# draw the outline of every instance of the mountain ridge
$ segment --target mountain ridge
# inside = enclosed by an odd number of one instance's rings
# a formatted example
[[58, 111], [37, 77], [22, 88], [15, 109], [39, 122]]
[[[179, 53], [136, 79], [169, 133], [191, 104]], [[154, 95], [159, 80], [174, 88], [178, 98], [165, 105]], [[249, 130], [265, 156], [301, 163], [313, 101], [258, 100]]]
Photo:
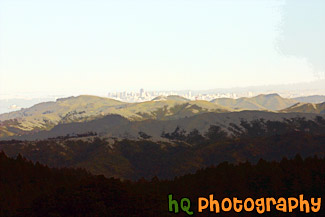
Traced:
[[8, 136], [12, 136], [15, 134], [22, 134], [30, 132], [36, 132], [44, 130], [49, 130], [59, 124], [78, 122], [85, 122], [101, 118], [107, 115], [113, 114], [120, 115], [128, 119], [133, 121], [151, 119], [165, 120], [181, 118], [207, 112], [227, 112], [231, 110], [207, 101], [185, 101], [181, 98], [171, 97], [169, 99], [160, 101], [149, 101], [137, 103], [128, 103], [101, 97], [85, 95], [84, 95], [59, 99], [55, 102], [46, 102], [37, 104], [29, 108], [13, 112], [0, 115], [0, 137]]
[[[262, 94], [251, 98], [242, 98], [236, 99], [222, 98], [216, 99], [211, 102], [202, 100], [196, 100], [192, 101], [183, 97], [173, 95], [171, 96], [162, 96], [146, 102], [132, 103], [123, 102], [109, 98], [87, 95], [83, 95], [57, 99], [55, 102], [43, 102], [26, 109], [0, 115], [0, 138], [9, 137], [33, 133], [37, 133], [41, 131], [49, 131], [58, 125], [70, 123], [82, 123], [100, 119], [108, 115], [118, 115], [130, 121], [159, 120], [164, 121], [182, 119], [205, 113], [221, 113], [238, 112], [247, 110], [286, 113], [307, 113], [322, 114], [325, 109], [323, 105], [312, 105], [300, 104], [298, 106], [296, 101], [283, 98], [277, 94], [270, 94], [264, 95]], [[275, 111], [271, 109], [284, 108]]]

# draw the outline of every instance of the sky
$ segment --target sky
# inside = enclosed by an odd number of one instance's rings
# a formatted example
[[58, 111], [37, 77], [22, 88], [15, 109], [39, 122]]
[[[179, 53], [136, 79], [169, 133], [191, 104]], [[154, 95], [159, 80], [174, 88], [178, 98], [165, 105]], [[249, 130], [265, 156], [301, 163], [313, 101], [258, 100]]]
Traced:
[[325, 78], [325, 28], [322, 22], [325, 18], [325, 1], [321, 0], [148, 0], [22, 0], [0, 0], [0, 94], [97, 94], [101, 94], [114, 91], [134, 91], [143, 88], [147, 90], [181, 90], [188, 89], [197, 90], [258, 85], [283, 84], [305, 82]]

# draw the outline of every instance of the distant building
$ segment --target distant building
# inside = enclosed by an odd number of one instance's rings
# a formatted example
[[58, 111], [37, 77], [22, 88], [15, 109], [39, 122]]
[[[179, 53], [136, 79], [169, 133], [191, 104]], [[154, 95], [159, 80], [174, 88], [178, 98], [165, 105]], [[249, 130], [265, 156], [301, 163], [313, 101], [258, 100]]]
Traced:
[[144, 97], [144, 89], [142, 87], [140, 90], [140, 97]]

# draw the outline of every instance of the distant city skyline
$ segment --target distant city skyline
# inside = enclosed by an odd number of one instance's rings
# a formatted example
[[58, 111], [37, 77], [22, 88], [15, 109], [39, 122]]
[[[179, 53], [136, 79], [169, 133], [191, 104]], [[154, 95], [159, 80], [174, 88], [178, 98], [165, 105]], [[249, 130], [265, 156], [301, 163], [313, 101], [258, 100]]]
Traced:
[[129, 102], [140, 102], [149, 101], [154, 99], [159, 96], [166, 96], [175, 95], [183, 97], [192, 100], [203, 100], [210, 101], [217, 98], [228, 98], [237, 99], [243, 97], [253, 97], [262, 94], [278, 94], [283, 97], [288, 98], [292, 98], [304, 96], [319, 95], [325, 95], [325, 86], [321, 86], [324, 81], [319, 81], [312, 84], [305, 83], [288, 85], [271, 86], [257, 87], [259, 86], [251, 87], [247, 87], [222, 89], [200, 90], [168, 90], [170, 91], [146, 90], [140, 87], [139, 91], [122, 91], [108, 92], [106, 97], [122, 101]]
[[233, 92], [242, 94], [244, 92], [254, 92], [259, 94], [268, 93], [287, 93], [292, 92], [294, 96], [301, 96], [310, 95], [314, 92], [318, 94], [325, 94], [325, 79], [316, 79], [316, 80], [309, 82], [290, 83], [284, 84], [262, 85], [243, 86], [223, 88], [217, 87], [210, 89], [150, 89], [146, 89], [141, 86], [133, 89], [118, 89], [112, 90], [105, 88], [99, 91], [90, 92], [84, 91], [76, 91], [66, 92], [62, 90], [59, 90], [55, 92], [47, 91], [49, 92], [39, 92], [27, 91], [12, 93], [6, 93], [0, 92], [0, 99], [22, 98], [26, 99], [56, 97], [63, 97], [83, 95], [94, 95], [98, 96], [107, 97], [107, 93], [128, 92], [140, 92], [142, 88], [147, 92], [166, 92], [185, 93], [189, 91], [195, 94], [203, 93], [204, 94], [229, 93]]
[[31, 93], [6, 95], [0, 93], [0, 114], [3, 113], [14, 111], [29, 107], [38, 103], [50, 101], [55, 101], [59, 98], [63, 98], [73, 96], [77, 96], [82, 94], [89, 95], [93, 95], [102, 97], [106, 97], [126, 102], [140, 102], [149, 101], [159, 96], [178, 95], [193, 100], [204, 100], [209, 101], [218, 98], [232, 98], [234, 99], [242, 97], [253, 97], [262, 94], [272, 94], [276, 93], [285, 98], [291, 98], [316, 95], [325, 95], [325, 86], [324, 84], [325, 80], [318, 80], [310, 83], [306, 82], [287, 85], [255, 86], [235, 88], [226, 88], [199, 90], [147, 90], [143, 88], [133, 91], [124, 90], [122, 91], [104, 91], [100, 94], [92, 93], [85, 93], [53, 94], [39, 93], [35, 95]]

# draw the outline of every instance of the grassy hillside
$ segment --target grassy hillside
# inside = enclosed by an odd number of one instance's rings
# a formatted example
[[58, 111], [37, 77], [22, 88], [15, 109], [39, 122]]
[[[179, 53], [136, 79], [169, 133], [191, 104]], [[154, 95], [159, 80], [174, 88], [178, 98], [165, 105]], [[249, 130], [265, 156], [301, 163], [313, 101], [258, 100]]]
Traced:
[[82, 96], [59, 99], [55, 102], [46, 102], [37, 104], [29, 108], [18, 111], [13, 112], [0, 115], [0, 121], [10, 120], [11, 119], [17, 119], [20, 124], [17, 127], [23, 130], [31, 130], [36, 128], [47, 129], [59, 123], [65, 123], [74, 122], [95, 116], [107, 114], [106, 111], [113, 107], [121, 106], [125, 103], [110, 99], [101, 97], [93, 96], [82, 95]]
[[136, 139], [139, 132], [143, 132], [151, 136], [156, 140], [161, 140], [161, 136], [162, 132], [173, 132], [177, 126], [189, 132], [195, 129], [199, 130], [201, 132], [205, 132], [209, 129], [210, 125], [216, 125], [227, 131], [231, 124], [240, 124], [241, 120], [251, 121], [261, 119], [273, 121], [282, 121], [285, 119], [298, 118], [304, 118], [308, 120], [315, 119], [318, 114], [298, 113], [276, 113], [260, 111], [242, 111], [240, 112], [216, 113], [212, 112], [199, 114], [194, 116], [177, 119], [165, 120], [152, 120], [152, 119], [137, 121], [131, 121], [119, 115], [110, 115], [97, 119], [85, 122], [66, 123], [55, 126], [50, 130], [35, 132], [20, 136], [6, 137], [0, 139], [10, 139], [29, 140], [53, 138], [60, 136], [83, 134], [90, 132], [94, 132], [101, 136], [108, 136], [122, 138]]
[[227, 107], [237, 110], [266, 110], [275, 111], [283, 109], [288, 107], [298, 102], [296, 100], [283, 98], [277, 94], [270, 94], [266, 95], [262, 94], [257, 96], [249, 98], [245, 97], [237, 99], [223, 98], [218, 98], [211, 101], [211, 102]]
[[[318, 117], [314, 121], [301, 118], [288, 119], [282, 122], [278, 121], [255, 120], [250, 122], [242, 121], [238, 124], [231, 125], [233, 134], [225, 134], [225, 130], [212, 125], [208, 127], [208, 132], [190, 131], [176, 128], [163, 135], [164, 140], [157, 141], [150, 139], [119, 139], [101, 136], [92, 136], [73, 138], [59, 138], [30, 141], [0, 141], [0, 149], [10, 156], [15, 156], [19, 153], [31, 160], [40, 162], [53, 167], [83, 167], [95, 174], [103, 174], [107, 177], [111, 176], [132, 179], [137, 179], [142, 177], [151, 178], [156, 175], [161, 178], [171, 178], [184, 174], [193, 172], [198, 169], [211, 165], [215, 165], [223, 161], [234, 162], [242, 162], [246, 161], [255, 162], [261, 158], [269, 160], [277, 160], [282, 156], [292, 157], [298, 153], [303, 156], [324, 155], [325, 148], [324, 144], [325, 138], [325, 119]], [[117, 119], [114, 121], [122, 121]]]
[[321, 114], [325, 114], [325, 102], [323, 103], [316, 104], [314, 103], [298, 103], [292, 106], [281, 111], [281, 112], [285, 112], [289, 113], [292, 112], [309, 113]]
[[226, 112], [231, 111], [224, 107], [205, 101], [190, 101], [184, 98], [176, 96], [162, 97], [150, 101], [138, 103], [127, 103], [101, 97], [82, 95], [82, 96], [59, 99], [55, 102], [47, 102], [38, 104], [26, 109], [0, 115], [0, 137], [26, 134], [26, 133], [52, 129], [55, 126], [59, 124], [85, 122], [101, 118], [110, 114], [117, 114], [130, 120], [135, 121], [151, 119], [158, 120], [164, 120], [177, 119], [191, 116], [202, 113], [211, 112]]
[[[103, 97], [84, 95], [60, 99], [54, 102], [46, 102], [38, 104], [26, 109], [0, 115], [0, 138], [22, 135], [41, 132], [48, 131], [59, 125], [63, 127], [63, 124], [84, 123], [100, 119], [108, 115], [114, 114], [136, 123], [132, 124], [133, 128], [123, 125], [118, 125], [113, 128], [105, 126], [111, 126], [111, 124], [93, 126], [93, 129], [97, 129], [101, 133], [110, 131], [116, 136], [120, 136], [124, 134], [137, 135], [139, 128], [134, 125], [141, 125], [136, 121], [152, 120], [167, 121], [172, 120], [176, 120], [178, 124], [182, 124], [184, 118], [188, 118], [206, 113], [227, 113], [235, 111], [250, 110], [274, 111], [286, 113], [294, 112], [322, 114], [324, 110], [324, 104], [301, 104], [293, 105], [297, 102], [291, 99], [285, 99], [276, 94], [270, 94], [268, 95], [261, 95], [250, 98], [228, 99], [224, 98], [216, 99], [211, 102], [200, 100], [192, 101], [179, 96], [161, 96], [149, 101], [138, 103], [127, 103]], [[216, 119], [207, 120], [203, 118], [205, 116], [199, 116], [197, 123], [188, 123], [190, 127], [197, 127], [203, 130], [206, 129], [199, 124], [203, 122], [208, 123]], [[249, 113], [241, 113], [239, 117], [235, 114], [228, 118], [236, 117], [235, 122], [240, 118], [245, 119], [250, 117]], [[161, 127], [154, 126], [149, 131], [155, 135], [159, 134], [156, 129], [162, 130]], [[75, 125], [81, 129], [73, 131], [81, 131], [85, 133], [83, 129], [84, 125]], [[56, 129], [49, 134], [62, 136], [62, 133], [58, 134]], [[227, 126], [227, 124], [220, 122], [221, 126]], [[89, 131], [93, 131], [89, 127], [85, 127]], [[100, 126], [103, 130], [99, 130]], [[71, 130], [66, 131], [71, 133]], [[221, 114], [220, 118], [223, 119]]]

